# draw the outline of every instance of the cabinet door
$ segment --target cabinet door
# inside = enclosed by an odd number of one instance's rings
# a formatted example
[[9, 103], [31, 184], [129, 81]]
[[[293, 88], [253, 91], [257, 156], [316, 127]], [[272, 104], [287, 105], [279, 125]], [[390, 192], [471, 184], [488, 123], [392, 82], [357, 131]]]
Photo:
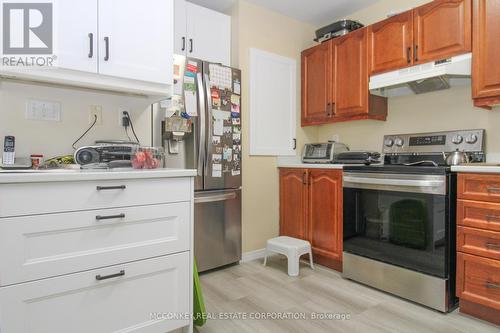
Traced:
[[302, 126], [313, 125], [325, 123], [332, 117], [331, 106], [331, 98], [333, 94], [334, 87], [332, 85], [332, 42], [330, 41], [309, 49], [302, 52]]
[[335, 84], [334, 116], [340, 118], [366, 114], [369, 112], [368, 107], [368, 81], [367, 30], [362, 29], [351, 33], [334, 41], [334, 52]]
[[172, 84], [173, 71], [173, 1], [155, 0], [99, 0], [99, 72], [102, 74], [163, 84]]
[[342, 255], [342, 172], [337, 170], [309, 169], [309, 176], [308, 213], [308, 237], [311, 243], [314, 253], [327, 258], [341, 261]]
[[412, 64], [413, 54], [413, 14], [411, 10], [402, 14], [390, 18], [375, 24], [369, 27], [369, 36], [370, 68], [372, 74], [403, 68]]
[[174, 0], [174, 53], [180, 55], [186, 55], [187, 45], [187, 9], [186, 0]]
[[500, 48], [499, 38], [500, 34], [500, 1], [478, 0], [474, 0], [474, 25], [473, 64], [473, 97], [476, 98], [500, 96], [500, 66], [499, 62]]
[[[63, 332], [80, 333], [105, 333], [114, 332], [143, 333], [159, 333], [168, 332], [189, 325], [189, 317], [180, 315], [192, 312], [191, 298], [190, 253], [184, 252], [177, 254], [112, 266], [0, 288], [0, 312], [2, 333], [59, 333]], [[150, 315], [154, 313], [160, 314], [157, 320]], [[161, 314], [173, 314], [173, 318]]]
[[186, 3], [187, 15], [187, 56], [200, 59], [211, 62], [220, 63], [227, 66], [231, 66], [231, 20], [230, 16], [188, 2]]
[[307, 203], [306, 192], [307, 170], [303, 169], [280, 169], [280, 235], [302, 239], [306, 239], [306, 201]]
[[437, 0], [414, 10], [414, 22], [415, 44], [416, 53], [414, 59], [416, 63], [423, 63], [446, 58], [471, 51], [471, 31], [472, 27], [471, 20], [471, 0]]
[[98, 31], [98, 4], [97, 0], [75, 0], [69, 1], [63, 0], [59, 0], [54, 3], [54, 8], [57, 26], [55, 27], [56, 41], [54, 54], [57, 56], [57, 66], [62, 68], [87, 72], [97, 73], [98, 69], [98, 51], [97, 47]]

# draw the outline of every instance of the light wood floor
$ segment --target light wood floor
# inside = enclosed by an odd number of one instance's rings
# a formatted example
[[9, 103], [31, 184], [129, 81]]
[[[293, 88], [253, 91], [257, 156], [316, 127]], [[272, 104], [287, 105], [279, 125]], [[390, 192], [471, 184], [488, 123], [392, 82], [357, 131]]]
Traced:
[[200, 275], [207, 311], [211, 313], [246, 313], [248, 317], [252, 313], [275, 312], [290, 312], [310, 314], [315, 313], [327, 313], [350, 314], [350, 320], [209, 320], [205, 326], [194, 330], [200, 333], [221, 333], [228, 332], [257, 333], [328, 332], [377, 333], [381, 332], [402, 333], [430, 332], [437, 333], [499, 333], [500, 327], [463, 315], [456, 311], [446, 315], [440, 313], [348, 280], [342, 279], [339, 273], [319, 266], [313, 271], [306, 264], [302, 263], [299, 277], [289, 277], [286, 273], [286, 260], [280, 256], [274, 256], [269, 258], [267, 267], [263, 267], [261, 261], [255, 261]]

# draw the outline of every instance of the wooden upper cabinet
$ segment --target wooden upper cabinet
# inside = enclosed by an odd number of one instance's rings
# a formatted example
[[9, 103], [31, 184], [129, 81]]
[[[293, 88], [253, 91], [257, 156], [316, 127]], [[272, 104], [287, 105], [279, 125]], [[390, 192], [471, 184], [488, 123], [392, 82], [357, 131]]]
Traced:
[[301, 239], [306, 239], [306, 223], [307, 195], [306, 191], [307, 173], [307, 169], [288, 169], [282, 168], [280, 171], [280, 235]]
[[309, 169], [309, 183], [308, 216], [308, 236], [314, 253], [330, 259], [342, 261], [342, 194], [342, 171], [337, 170], [317, 169]]
[[473, 44], [473, 96], [475, 99], [480, 98], [497, 98], [497, 101], [481, 101], [475, 103], [479, 106], [500, 104], [500, 65], [499, 61], [500, 53], [500, 1], [473, 0], [473, 29], [474, 33]]
[[413, 11], [408, 11], [375, 24], [368, 27], [368, 35], [370, 66], [370, 71], [372, 74], [395, 70], [411, 65], [413, 61]]
[[414, 32], [415, 36], [414, 47], [416, 51], [414, 58], [414, 63], [423, 63], [442, 59], [471, 51], [472, 38], [471, 35], [472, 26], [471, 11], [471, 0], [435, 0], [428, 4], [417, 8], [413, 10], [414, 20]]
[[368, 95], [369, 91], [368, 84], [368, 77], [367, 30], [361, 29], [339, 38], [333, 40], [333, 55], [335, 71], [334, 82], [336, 96], [333, 107], [335, 117], [348, 117], [354, 115], [368, 114]]
[[306, 50], [302, 52], [302, 126], [314, 125], [327, 122], [331, 117], [331, 100], [333, 92], [332, 81], [332, 76], [331, 41], [329, 41]]

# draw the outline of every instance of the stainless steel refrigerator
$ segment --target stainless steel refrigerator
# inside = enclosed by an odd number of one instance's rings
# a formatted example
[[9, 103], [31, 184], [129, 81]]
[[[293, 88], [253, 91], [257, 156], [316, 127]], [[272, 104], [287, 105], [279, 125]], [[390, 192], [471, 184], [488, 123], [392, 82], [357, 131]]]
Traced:
[[179, 137], [171, 133], [164, 141], [167, 167], [197, 169], [198, 173], [195, 182], [194, 243], [195, 255], [199, 271], [205, 271], [241, 261], [241, 146], [241, 70], [196, 59], [182, 59], [181, 68], [176, 69], [178, 78], [175, 83], [174, 93], [181, 94], [182, 99], [180, 104], [184, 118], [189, 119], [192, 124], [192, 131]]

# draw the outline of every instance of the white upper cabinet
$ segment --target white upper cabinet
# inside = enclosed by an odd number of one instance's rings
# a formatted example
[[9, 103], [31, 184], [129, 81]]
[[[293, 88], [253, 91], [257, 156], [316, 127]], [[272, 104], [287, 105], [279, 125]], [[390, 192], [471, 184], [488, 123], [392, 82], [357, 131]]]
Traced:
[[135, 79], [144, 81], [168, 84], [172, 82], [173, 57], [168, 55], [173, 55], [173, 2], [162, 0], [99, 0], [99, 73], [107, 75]]
[[174, 0], [174, 53], [180, 55], [186, 55], [187, 37], [187, 4], [185, 0]]
[[174, 4], [172, 0], [53, 0], [54, 32], [54, 55], [57, 60], [50, 72], [43, 67], [25, 66], [0, 66], [0, 74], [15, 79], [57, 84], [103, 90], [137, 94], [155, 97], [166, 97], [170, 95], [173, 82], [174, 16]]
[[58, 0], [54, 5], [55, 16], [57, 17], [55, 29], [56, 38], [55, 53], [58, 58], [58, 66], [61, 68], [70, 69], [94, 73], [98, 73], [98, 51], [97, 47], [98, 31], [98, 19], [97, 14], [98, 0], [73, 0], [69, 1], [63, 0]]
[[227, 15], [181, 0], [176, 0], [175, 3], [175, 46], [175, 53], [216, 63], [220, 63], [229, 66], [231, 65], [231, 17]]

